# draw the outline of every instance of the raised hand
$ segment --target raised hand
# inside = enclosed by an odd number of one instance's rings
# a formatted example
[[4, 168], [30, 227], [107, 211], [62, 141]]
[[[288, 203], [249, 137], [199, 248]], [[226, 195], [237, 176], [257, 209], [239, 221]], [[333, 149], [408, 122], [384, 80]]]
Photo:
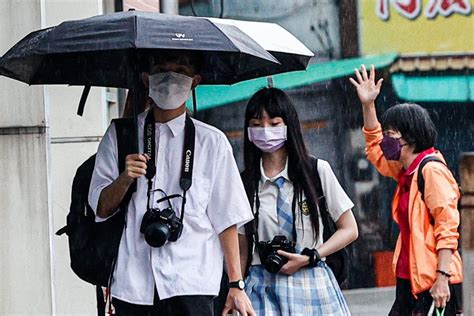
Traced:
[[358, 96], [361, 102], [364, 106], [373, 104], [377, 96], [379, 95], [381, 86], [382, 86], [383, 79], [379, 79], [375, 84], [375, 70], [373, 65], [371, 65], [370, 70], [370, 74], [368, 77], [367, 71], [365, 65], [361, 65], [361, 72], [359, 69], [355, 69], [355, 73], [357, 81], [352, 78], [349, 79], [352, 84], [356, 87]]

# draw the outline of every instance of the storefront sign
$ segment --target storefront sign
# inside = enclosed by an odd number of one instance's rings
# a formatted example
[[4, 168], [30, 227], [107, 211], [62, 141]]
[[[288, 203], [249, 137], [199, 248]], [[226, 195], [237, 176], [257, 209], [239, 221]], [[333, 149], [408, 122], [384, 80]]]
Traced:
[[359, 38], [360, 50], [363, 55], [389, 52], [408, 53], [444, 53], [474, 51], [474, 38], [472, 34], [474, 23], [471, 10], [474, 6], [474, 0], [358, 0], [359, 18]]

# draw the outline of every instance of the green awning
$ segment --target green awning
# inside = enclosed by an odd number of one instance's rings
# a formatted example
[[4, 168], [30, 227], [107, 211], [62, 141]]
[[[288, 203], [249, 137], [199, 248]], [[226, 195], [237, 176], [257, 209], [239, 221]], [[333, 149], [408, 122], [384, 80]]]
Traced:
[[403, 74], [392, 74], [392, 83], [398, 97], [403, 100], [408, 100], [414, 102], [465, 102], [474, 101], [474, 75], [462, 76], [463, 75], [437, 76], [410, 76]]
[[[324, 81], [353, 74], [355, 68], [359, 68], [361, 64], [369, 65], [373, 63], [376, 68], [383, 68], [392, 64], [398, 55], [394, 53], [389, 54], [377, 55], [357, 58], [339, 60], [323, 63], [313, 64], [308, 67], [306, 71], [299, 71], [271, 76], [275, 87], [286, 90], [308, 85], [318, 82]], [[198, 110], [204, 110], [247, 99], [251, 97], [254, 93], [267, 85], [267, 78], [265, 77], [239, 83], [229, 86], [222, 85], [206, 86], [199, 86], [196, 90]], [[192, 109], [192, 102], [188, 99], [187, 106]]]

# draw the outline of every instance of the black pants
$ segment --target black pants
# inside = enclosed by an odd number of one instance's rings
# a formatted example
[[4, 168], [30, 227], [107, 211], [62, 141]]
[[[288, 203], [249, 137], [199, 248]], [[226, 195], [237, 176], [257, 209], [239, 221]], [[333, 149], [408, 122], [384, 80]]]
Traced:
[[203, 296], [199, 295], [187, 296], [178, 296], [162, 300], [159, 299], [155, 290], [154, 305], [151, 306], [147, 305], [138, 305], [129, 303], [113, 298], [112, 302], [115, 309], [115, 314], [118, 316], [213, 316], [213, 296]]
[[228, 277], [225, 271], [223, 271], [223, 275], [222, 276], [220, 290], [218, 296], [214, 298], [213, 302], [214, 308], [214, 315], [216, 316], [220, 316], [225, 306], [226, 301], [229, 289], [228, 286], [228, 281], [229, 283]]
[[[432, 304], [433, 300], [429, 291], [425, 291], [417, 295], [418, 299], [416, 299], [411, 292], [410, 280], [408, 280], [397, 278], [396, 289], [396, 296], [395, 301], [388, 316], [422, 316], [427, 314]], [[461, 284], [450, 284], [450, 300], [446, 306], [444, 316], [453, 316], [462, 313], [462, 293]]]

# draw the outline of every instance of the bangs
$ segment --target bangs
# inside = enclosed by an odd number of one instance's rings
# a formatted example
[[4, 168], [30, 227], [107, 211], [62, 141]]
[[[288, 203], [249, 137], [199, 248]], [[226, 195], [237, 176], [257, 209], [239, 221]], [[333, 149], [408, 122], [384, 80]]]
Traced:
[[401, 133], [402, 137], [409, 143], [415, 145], [414, 153], [418, 153], [431, 147], [433, 147], [436, 140], [437, 134], [436, 128], [427, 110], [417, 104], [411, 103], [396, 104], [390, 108], [383, 114], [381, 123], [383, 131], [390, 129]]
[[260, 119], [262, 117], [263, 111], [267, 112], [270, 118], [279, 117], [285, 118], [285, 112], [283, 108], [275, 95], [269, 88], [264, 88], [256, 93], [249, 101], [246, 111], [246, 120], [248, 121], [254, 118]]

